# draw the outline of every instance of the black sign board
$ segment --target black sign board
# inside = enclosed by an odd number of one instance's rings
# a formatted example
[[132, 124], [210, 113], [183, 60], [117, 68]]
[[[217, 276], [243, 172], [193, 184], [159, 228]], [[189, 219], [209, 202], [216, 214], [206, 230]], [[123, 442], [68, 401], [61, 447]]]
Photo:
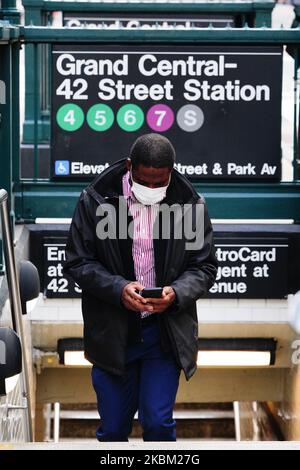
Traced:
[[[280, 237], [235, 237], [229, 238], [218, 234], [215, 238], [216, 253], [219, 264], [217, 279], [215, 285], [211, 288], [208, 298], [282, 298], [289, 294], [288, 283], [288, 255], [289, 243], [287, 238]], [[42, 238], [44, 258], [43, 264], [38, 266], [41, 277], [44, 281], [44, 295], [49, 298], [66, 298], [80, 297], [81, 290], [70, 277], [65, 275], [62, 270], [62, 265], [65, 258], [65, 249], [67, 236], [47, 236]]]
[[288, 294], [287, 282], [288, 276], [287, 270], [288, 264], [288, 239], [284, 238], [258, 238], [254, 237], [248, 238], [228, 238], [215, 236], [216, 255], [219, 263], [217, 279], [215, 284], [210, 290], [209, 298], [282, 298]]
[[81, 297], [81, 290], [77, 284], [73, 280], [70, 276], [66, 276], [63, 272], [63, 263], [65, 260], [65, 250], [67, 237], [45, 237], [43, 240], [43, 246], [44, 258], [43, 269], [44, 291], [44, 296], [48, 298], [55, 298], [59, 297], [64, 298]]
[[140, 28], [146, 30], [160, 28], [158, 27], [183, 30], [184, 29], [208, 27], [210, 25], [214, 27], [223, 27], [234, 26], [234, 16], [226, 13], [215, 13], [211, 14], [207, 13], [178, 13], [174, 12], [170, 13], [163, 12], [159, 13], [150, 13], [144, 12], [140, 14], [133, 12], [128, 12], [118, 13], [113, 12], [107, 13], [81, 12], [63, 12], [63, 26], [70, 27], [85, 27], [90, 28], [113, 29], [125, 28], [130, 29]]
[[52, 145], [53, 177], [63, 179], [91, 179], [111, 163], [127, 155], [134, 140], [140, 135], [151, 132], [161, 132], [172, 141], [177, 153], [176, 169], [191, 179], [207, 178], [224, 179], [267, 180], [271, 181], [280, 179], [281, 104], [282, 47], [242, 46], [130, 46], [54, 45], [53, 50]]

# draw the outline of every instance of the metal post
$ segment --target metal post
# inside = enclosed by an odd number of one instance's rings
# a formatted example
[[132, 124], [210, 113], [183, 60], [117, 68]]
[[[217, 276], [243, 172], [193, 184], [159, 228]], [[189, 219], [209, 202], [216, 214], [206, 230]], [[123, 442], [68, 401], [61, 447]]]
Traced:
[[12, 193], [12, 135], [11, 131], [12, 125], [12, 63], [11, 44], [0, 45], [0, 76], [2, 92], [2, 98], [0, 104], [0, 137], [1, 159], [0, 188], [4, 188], [8, 193], [9, 200], [11, 201]]
[[59, 402], [55, 402], [54, 405], [54, 442], [57, 443], [59, 442], [60, 424], [60, 404]]
[[[13, 86], [12, 65], [12, 44], [5, 44], [0, 46], [0, 85], [1, 89], [0, 106], [0, 137], [1, 159], [0, 184], [0, 188], [4, 188], [8, 193], [9, 200], [11, 201], [12, 212], [14, 208], [14, 202], [12, 196], [12, 148], [13, 144], [12, 129], [12, 90]], [[4, 264], [4, 260], [2, 260], [2, 244], [0, 240], [0, 270]]]
[[260, 439], [260, 430], [258, 416], [258, 403], [257, 401], [253, 401], [252, 404], [252, 416], [253, 434], [253, 441], [259, 441]]
[[[298, 49], [296, 46], [294, 49], [294, 124], [293, 147], [293, 181], [295, 182], [297, 179], [297, 161], [300, 148], [300, 141], [299, 143], [300, 135], [300, 129], [299, 122], [300, 116], [298, 102], [298, 72], [299, 62], [298, 53]], [[298, 131], [297, 129], [298, 126]]]
[[239, 403], [238, 401], [234, 401], [233, 403], [234, 415], [235, 433], [236, 437], [236, 441], [239, 442], [241, 441], [241, 437], [240, 420], [240, 416]]
[[51, 437], [51, 422], [52, 404], [50, 403], [46, 403], [48, 404], [44, 405], [44, 415], [45, 423], [44, 436], [43, 440], [47, 442], [50, 441]]
[[1, 6], [1, 12], [3, 20], [6, 20], [13, 24], [20, 24], [20, 13], [16, 6], [16, 0], [2, 0]]
[[30, 395], [29, 368], [28, 368], [29, 360], [25, 340], [22, 318], [22, 312], [19, 287], [19, 283], [14, 252], [14, 248], [9, 214], [8, 205], [8, 195], [6, 191], [0, 188], [0, 205], [1, 223], [3, 238], [3, 243], [6, 265], [7, 280], [9, 289], [11, 311], [14, 328], [20, 338], [22, 349], [22, 374], [21, 387], [24, 404], [26, 407], [27, 415], [25, 421], [25, 429], [27, 441], [33, 441], [33, 436], [32, 417]]
[[20, 51], [20, 47], [19, 43], [14, 43], [11, 47], [12, 61], [12, 97], [13, 97], [11, 105], [12, 107], [12, 130], [11, 128], [12, 136], [12, 177], [13, 183], [18, 182], [20, 177], [20, 92], [19, 94], [20, 86], [19, 73]]
[[[33, 143], [34, 137], [34, 131], [35, 121], [34, 117], [35, 111], [35, 106], [34, 97], [36, 91], [34, 85], [34, 76], [35, 72], [34, 67], [34, 50], [32, 44], [26, 44], [25, 47], [25, 117], [23, 127], [23, 143]], [[42, 10], [43, 2], [36, 0], [31, 1], [27, 1], [25, 7], [25, 24], [28, 25], [41, 26], [43, 23], [43, 14]], [[42, 127], [41, 117], [39, 108], [37, 118], [38, 134], [39, 138], [43, 134]]]
[[[0, 46], [0, 141], [2, 164], [0, 179], [0, 188], [4, 188], [8, 191], [12, 209], [12, 218], [14, 218], [13, 208], [14, 204], [12, 197], [12, 155], [13, 149], [17, 149], [19, 144], [19, 115], [16, 108], [19, 102], [19, 94], [18, 90], [19, 86], [19, 72], [18, 51], [16, 55], [17, 44], [9, 44], [8, 42]], [[20, 13], [16, 6], [16, 0], [2, 0], [0, 11], [0, 18], [12, 24], [20, 24]], [[2, 248], [0, 243], [0, 272], [2, 272]]]
[[271, 28], [271, 23], [272, 11], [275, 5], [275, 2], [273, 3], [268, 4], [264, 3], [261, 5], [257, 2], [255, 5], [255, 15], [254, 26], [258, 28], [259, 27], [263, 27], [263, 26]]
[[34, 74], [33, 88], [34, 94], [33, 98], [34, 104], [34, 112], [33, 116], [34, 120], [33, 124], [34, 134], [33, 145], [34, 143], [34, 179], [35, 181], [38, 177], [38, 121], [38, 113], [39, 99], [38, 101], [39, 93], [38, 67], [38, 44], [34, 44], [34, 64], [33, 62]]

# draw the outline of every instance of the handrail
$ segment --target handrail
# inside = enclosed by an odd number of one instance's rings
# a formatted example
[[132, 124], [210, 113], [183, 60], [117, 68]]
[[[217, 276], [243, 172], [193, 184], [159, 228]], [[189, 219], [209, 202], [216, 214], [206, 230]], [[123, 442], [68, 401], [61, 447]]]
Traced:
[[25, 416], [25, 426], [26, 440], [31, 442], [33, 439], [32, 416], [31, 409], [30, 393], [29, 372], [28, 366], [29, 362], [25, 345], [25, 337], [22, 319], [22, 311], [18, 275], [17, 273], [13, 239], [8, 207], [8, 193], [4, 189], [0, 189], [0, 214], [4, 256], [11, 310], [13, 327], [20, 338], [22, 349], [22, 366], [21, 383], [22, 397], [24, 401], [24, 408], [27, 412]]
[[298, 46], [300, 42], [300, 28], [279, 29], [265, 28], [267, 27], [251, 28], [246, 27], [238, 28], [221, 28], [211, 27], [199, 29], [182, 30], [158, 28], [157, 29], [145, 30], [138, 28], [131, 30], [124, 28], [120, 28], [116, 30], [67, 27], [20, 26], [20, 40], [26, 43], [79, 43], [105, 43], [105, 41], [113, 43], [118, 43], [123, 41], [129, 44], [141, 42], [146, 43], [161, 44], [165, 42], [169, 44], [178, 42], [182, 45], [192, 43], [212, 44], [223, 43], [229, 44], [233, 42], [245, 45], [258, 44], [294, 44]]
[[2, 204], [6, 199], [7, 201], [8, 195], [7, 191], [3, 190], [5, 189], [0, 189], [0, 204]]

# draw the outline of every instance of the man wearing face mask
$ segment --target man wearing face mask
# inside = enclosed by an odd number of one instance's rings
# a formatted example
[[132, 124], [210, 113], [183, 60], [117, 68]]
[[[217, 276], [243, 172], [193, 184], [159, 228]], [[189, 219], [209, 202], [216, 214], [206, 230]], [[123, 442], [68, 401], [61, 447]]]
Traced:
[[[130, 151], [130, 156], [114, 163], [93, 181], [81, 194], [72, 220], [67, 245], [64, 272], [72, 277], [82, 289], [82, 309], [84, 321], [84, 335], [85, 357], [93, 364], [92, 379], [97, 398], [101, 423], [96, 434], [98, 441], [127, 441], [132, 429], [133, 419], [136, 412], [143, 429], [143, 440], [148, 441], [176, 441], [176, 424], [173, 418], [173, 411], [181, 369], [188, 381], [195, 372], [198, 347], [198, 325], [196, 307], [196, 300], [205, 294], [214, 283], [217, 269], [211, 224], [204, 201], [197, 193], [189, 181], [174, 169], [175, 151], [169, 140], [160, 134], [148, 134], [140, 137], [135, 141]], [[168, 208], [179, 207], [179, 214], [182, 219], [185, 210], [191, 212], [195, 226], [203, 229], [203, 239], [201, 244], [188, 249], [185, 237], [175, 236], [178, 217], [171, 217]], [[141, 295], [143, 288], [163, 287], [162, 296], [157, 298], [146, 298]], [[109, 213], [111, 223], [105, 237], [99, 228]], [[169, 217], [169, 230], [166, 235], [161, 229], [164, 217]]]

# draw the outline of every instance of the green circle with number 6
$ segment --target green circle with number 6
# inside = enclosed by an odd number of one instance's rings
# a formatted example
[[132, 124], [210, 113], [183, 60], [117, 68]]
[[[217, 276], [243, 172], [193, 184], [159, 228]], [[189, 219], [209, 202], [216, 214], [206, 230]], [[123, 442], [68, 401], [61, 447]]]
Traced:
[[128, 132], [136, 131], [143, 125], [144, 121], [144, 114], [141, 108], [134, 104], [129, 104], [122, 106], [119, 110], [117, 114], [117, 121], [120, 127], [124, 130]]
[[111, 108], [104, 104], [97, 104], [92, 106], [89, 110], [87, 114], [87, 121], [89, 125], [93, 130], [98, 131], [105, 131], [109, 129], [112, 125], [114, 121], [114, 114]]
[[79, 129], [82, 125], [84, 121], [84, 114], [82, 109], [78, 105], [74, 104], [66, 104], [59, 108], [56, 115], [56, 119], [57, 123], [63, 130], [68, 131], [75, 131]]

